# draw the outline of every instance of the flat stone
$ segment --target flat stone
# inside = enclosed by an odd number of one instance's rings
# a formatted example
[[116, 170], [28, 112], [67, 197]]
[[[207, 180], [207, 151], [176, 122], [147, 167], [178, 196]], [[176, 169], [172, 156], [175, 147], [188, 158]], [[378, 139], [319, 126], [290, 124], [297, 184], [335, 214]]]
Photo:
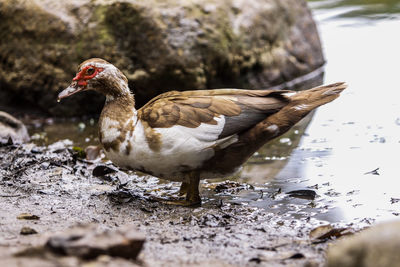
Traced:
[[33, 214], [27, 213], [22, 213], [18, 215], [17, 218], [17, 219], [22, 220], [38, 220], [41, 218], [38, 216]]
[[90, 225], [71, 228], [63, 233], [49, 238], [45, 246], [50, 251], [56, 254], [67, 256], [74, 256], [85, 259], [93, 259], [101, 255], [108, 255], [114, 257], [119, 257], [129, 259], [135, 259], [141, 250], [145, 240], [144, 234], [139, 233], [134, 227], [126, 226], [111, 230], [107, 229], [100, 229], [99, 226]]
[[28, 227], [22, 227], [20, 233], [22, 235], [28, 235], [37, 234], [37, 231], [35, 229]]

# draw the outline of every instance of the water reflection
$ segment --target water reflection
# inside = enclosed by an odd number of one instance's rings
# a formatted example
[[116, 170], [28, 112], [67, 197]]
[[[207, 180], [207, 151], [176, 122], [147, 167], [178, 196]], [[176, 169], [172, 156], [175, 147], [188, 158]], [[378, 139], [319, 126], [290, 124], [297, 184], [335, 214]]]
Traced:
[[359, 21], [361, 18], [370, 20], [393, 19], [398, 19], [400, 11], [400, 0], [321, 0], [308, 0], [309, 4], [312, 9], [316, 12], [322, 10], [325, 16], [331, 18], [357, 18]]
[[313, 114], [310, 114], [296, 125], [288, 132], [262, 147], [259, 151], [250, 158], [244, 166], [240, 176], [241, 181], [253, 184], [262, 184], [274, 179], [279, 172], [285, 167], [290, 160], [292, 152], [298, 145], [304, 132], [311, 120]]
[[92, 118], [91, 119], [77, 120], [78, 119], [68, 120], [53, 120], [53, 119], [45, 121], [41, 120], [30, 120], [26, 122], [29, 131], [31, 136], [32, 141], [39, 145], [46, 145], [51, 144], [64, 139], [68, 139], [73, 140], [74, 146], [83, 147], [83, 148], [89, 145], [98, 145], [99, 143], [97, 125], [97, 121]]
[[[284, 193], [296, 189], [312, 188], [319, 194], [314, 202], [300, 199], [295, 200], [283, 194], [277, 199], [266, 198], [254, 200], [248, 204], [266, 208], [278, 213], [286, 212], [292, 217], [312, 215], [316, 218], [333, 222], [343, 221], [348, 222], [371, 222], [396, 218], [400, 212], [400, 204], [397, 200], [400, 196], [400, 167], [398, 159], [400, 148], [400, 92], [397, 79], [400, 59], [400, 36], [396, 33], [400, 30], [399, 1], [312, 1], [311, 5], [318, 23], [327, 61], [325, 76], [325, 82], [346, 81], [350, 86], [339, 99], [317, 111], [301, 140], [299, 145], [294, 149], [282, 170], [269, 182], [265, 185], [265, 190], [276, 191], [279, 187]], [[380, 18], [371, 23], [364, 18]], [[367, 172], [377, 169], [378, 176]], [[389, 20], [381, 18], [393, 18]]]

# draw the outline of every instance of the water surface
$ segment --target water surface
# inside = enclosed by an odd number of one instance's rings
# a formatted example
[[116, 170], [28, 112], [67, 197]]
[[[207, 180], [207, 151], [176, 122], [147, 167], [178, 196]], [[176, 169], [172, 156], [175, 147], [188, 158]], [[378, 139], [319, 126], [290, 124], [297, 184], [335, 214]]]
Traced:
[[327, 63], [325, 67], [325, 83], [345, 81], [349, 86], [339, 99], [318, 109], [296, 148], [288, 156], [287, 163], [273, 179], [265, 184], [268, 191], [281, 188], [283, 192], [299, 189], [315, 190], [318, 195], [314, 201], [290, 198], [282, 195], [279, 200], [268, 198], [252, 201], [248, 204], [270, 209], [275, 208], [280, 212], [286, 212], [295, 217], [312, 215], [316, 218], [332, 222], [353, 222], [378, 221], [396, 218], [400, 212], [400, 163], [399, 159], [400, 147], [400, 86], [398, 81], [400, 56], [400, 1], [309, 1], [318, 25]]

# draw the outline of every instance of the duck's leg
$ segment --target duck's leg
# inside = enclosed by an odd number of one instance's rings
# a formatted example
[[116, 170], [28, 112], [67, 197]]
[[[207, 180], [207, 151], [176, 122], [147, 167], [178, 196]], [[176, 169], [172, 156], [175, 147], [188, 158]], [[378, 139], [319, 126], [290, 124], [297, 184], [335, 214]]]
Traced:
[[199, 205], [201, 204], [201, 200], [199, 192], [199, 188], [200, 176], [198, 172], [191, 172], [188, 174], [189, 182], [187, 189], [186, 198], [186, 203], [189, 205], [187, 206]]
[[183, 206], [192, 206], [201, 205], [201, 200], [199, 192], [199, 187], [200, 177], [198, 173], [196, 172], [190, 172], [186, 174], [187, 178], [186, 181], [188, 182], [182, 182], [181, 188], [180, 189], [179, 194], [182, 195], [186, 194], [186, 198], [183, 200], [179, 200], [161, 201], [167, 204]]
[[181, 186], [180, 187], [179, 194], [178, 192], [179, 196], [181, 196], [186, 195], [188, 191], [189, 185], [189, 183], [187, 182], [182, 182]]

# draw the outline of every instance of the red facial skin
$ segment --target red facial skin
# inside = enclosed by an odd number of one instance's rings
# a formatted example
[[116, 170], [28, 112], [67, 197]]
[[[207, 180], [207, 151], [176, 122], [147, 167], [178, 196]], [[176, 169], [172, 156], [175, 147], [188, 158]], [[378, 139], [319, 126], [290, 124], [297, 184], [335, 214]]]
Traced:
[[[98, 68], [94, 66], [85, 66], [73, 79], [73, 81], [77, 81], [77, 84], [80, 86], [86, 86], [87, 84], [87, 80], [89, 80], [95, 77], [98, 73], [103, 71], [105, 69], [103, 68]], [[91, 75], [87, 75], [87, 70], [91, 68], [95, 69], [94, 70], [94, 71]]]
[[93, 78], [99, 73], [105, 70], [104, 69], [104, 68], [96, 67], [91, 65], [84, 67], [73, 79], [73, 81], [70, 86], [58, 94], [58, 103], [62, 99], [70, 96], [78, 92], [87, 90], [86, 86], [87, 87], [88, 83], [87, 81]]

